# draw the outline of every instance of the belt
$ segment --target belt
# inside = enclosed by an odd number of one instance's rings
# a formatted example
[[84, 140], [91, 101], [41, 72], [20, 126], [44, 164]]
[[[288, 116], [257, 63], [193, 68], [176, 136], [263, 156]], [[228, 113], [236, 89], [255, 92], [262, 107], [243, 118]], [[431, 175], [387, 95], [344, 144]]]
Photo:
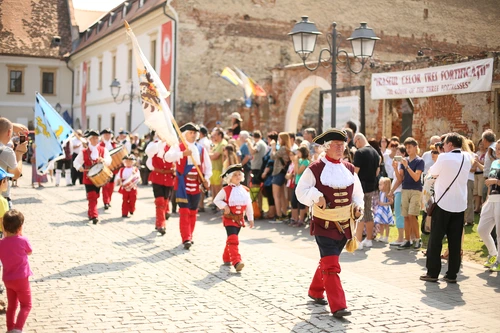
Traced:
[[333, 209], [322, 209], [315, 203], [312, 208], [312, 212], [313, 216], [325, 220], [323, 228], [328, 229], [330, 223], [333, 222], [340, 234], [345, 234], [344, 229], [350, 227], [351, 231], [351, 237], [348, 241], [348, 245], [346, 245], [347, 252], [354, 252], [357, 248], [357, 242], [354, 236], [355, 230], [355, 221], [354, 212], [355, 206], [351, 204], [347, 206], [340, 207]]
[[166, 169], [154, 168], [154, 170], [152, 171], [162, 174], [172, 174], [176, 171], [172, 169]]
[[480, 172], [476, 172], [473, 174], [483, 174], [483, 172], [481, 171]]
[[227, 214], [223, 214], [223, 218], [224, 217], [231, 220], [239, 225], [244, 227], [244, 223], [242, 222], [243, 218], [243, 214], [234, 214], [231, 213]]

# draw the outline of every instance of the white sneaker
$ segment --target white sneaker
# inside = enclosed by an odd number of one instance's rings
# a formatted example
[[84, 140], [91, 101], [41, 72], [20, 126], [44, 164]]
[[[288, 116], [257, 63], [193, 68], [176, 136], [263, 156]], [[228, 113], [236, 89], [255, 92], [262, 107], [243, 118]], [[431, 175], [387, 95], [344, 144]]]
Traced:
[[358, 242], [358, 246], [356, 250], [363, 250], [363, 242]]
[[373, 244], [372, 240], [365, 239], [364, 241], [364, 245], [363, 243], [364, 247], [365, 247], [369, 248], [373, 246]]
[[387, 244], [388, 242], [388, 237], [382, 237], [380, 241], [383, 243]]

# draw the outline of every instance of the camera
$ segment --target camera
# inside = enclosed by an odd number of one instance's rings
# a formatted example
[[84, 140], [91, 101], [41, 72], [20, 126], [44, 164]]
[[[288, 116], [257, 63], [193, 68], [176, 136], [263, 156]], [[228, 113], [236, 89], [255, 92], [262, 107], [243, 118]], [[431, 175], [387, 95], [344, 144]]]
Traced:
[[433, 145], [437, 148], [442, 148], [443, 146], [443, 142], [438, 142]]
[[26, 140], [26, 136], [24, 135], [20, 135], [19, 138], [19, 143], [21, 144], [25, 142]]

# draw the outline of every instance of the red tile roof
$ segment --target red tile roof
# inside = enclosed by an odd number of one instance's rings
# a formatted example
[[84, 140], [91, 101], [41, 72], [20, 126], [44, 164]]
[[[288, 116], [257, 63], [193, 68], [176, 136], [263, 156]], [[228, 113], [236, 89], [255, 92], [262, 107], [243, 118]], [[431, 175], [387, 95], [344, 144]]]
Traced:
[[[80, 34], [80, 41], [76, 48], [72, 53], [73, 54], [77, 53], [106, 36], [120, 29], [124, 29], [124, 18], [130, 23], [153, 10], [163, 6], [166, 2], [166, 0], [144, 0], [143, 6], [139, 8], [139, 0], [129, 0], [125, 18], [123, 15], [123, 8], [127, 2], [125, 2], [116, 7], [100, 19], [100, 23], [98, 22], [91, 26], [84, 32]], [[112, 22], [111, 25], [107, 22], [112, 18]]]
[[[30, 0], [2, 0], [0, 8], [0, 55], [13, 55], [54, 58], [62, 58], [64, 54], [70, 52], [72, 43], [71, 36], [71, 26], [67, 0], [46, 0], [42, 1]], [[53, 41], [54, 36], [59, 36], [61, 41], [61, 45], [55, 45]]]

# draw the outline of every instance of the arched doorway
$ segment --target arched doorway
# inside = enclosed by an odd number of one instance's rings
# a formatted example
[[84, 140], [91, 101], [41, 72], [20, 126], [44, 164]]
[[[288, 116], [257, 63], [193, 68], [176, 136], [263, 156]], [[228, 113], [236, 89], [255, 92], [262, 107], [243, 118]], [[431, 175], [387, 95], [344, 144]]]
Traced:
[[301, 81], [299, 85], [295, 89], [292, 95], [288, 104], [285, 120], [285, 131], [290, 132], [296, 132], [297, 130], [298, 119], [301, 113], [302, 108], [308, 97], [314, 89], [319, 88], [322, 90], [331, 90], [331, 85], [324, 78], [314, 75], [312, 75]]

